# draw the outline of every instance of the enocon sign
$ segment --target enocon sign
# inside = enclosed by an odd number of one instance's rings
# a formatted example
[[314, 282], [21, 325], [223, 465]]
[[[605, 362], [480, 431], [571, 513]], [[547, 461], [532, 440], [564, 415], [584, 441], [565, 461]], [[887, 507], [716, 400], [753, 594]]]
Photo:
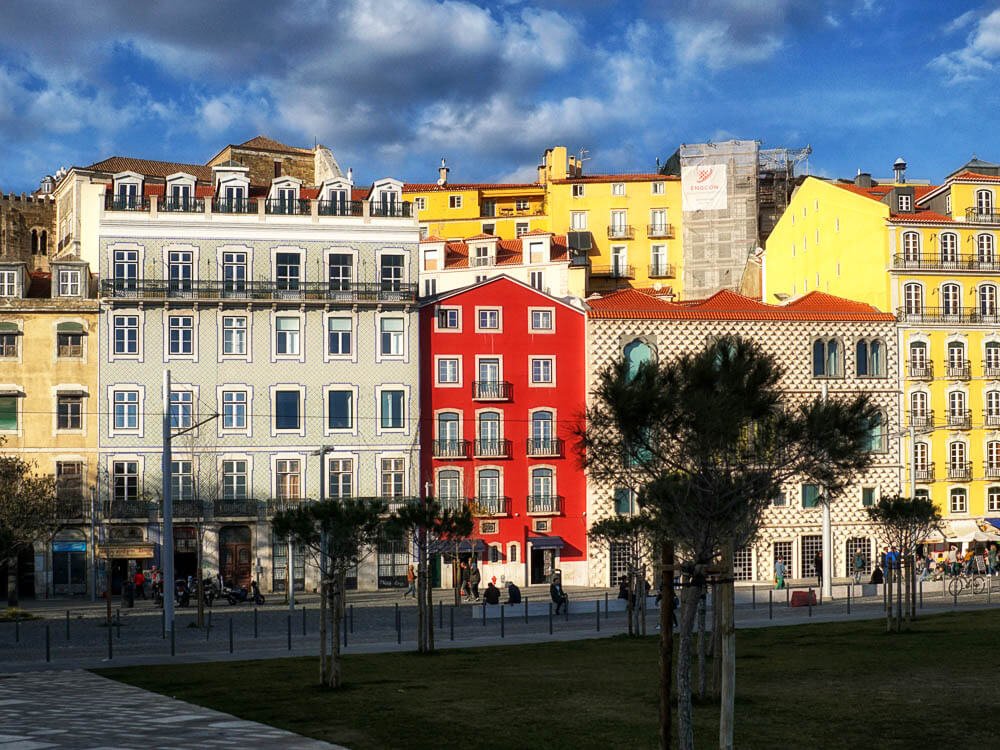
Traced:
[[723, 210], [727, 209], [727, 164], [721, 164], [688, 166], [682, 167], [682, 211]]

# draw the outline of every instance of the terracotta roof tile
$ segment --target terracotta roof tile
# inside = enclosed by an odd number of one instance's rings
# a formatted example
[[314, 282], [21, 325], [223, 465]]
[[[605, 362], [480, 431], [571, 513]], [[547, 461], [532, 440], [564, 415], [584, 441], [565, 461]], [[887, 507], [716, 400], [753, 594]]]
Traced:
[[420, 243], [438, 243], [445, 242], [444, 239], [434, 235], [429, 235], [421, 239]]
[[500, 238], [498, 236], [484, 233], [480, 233], [482, 234], [475, 235], [466, 239], [466, 242], [480, 240], [495, 240]]
[[443, 186], [435, 183], [404, 183], [402, 192], [446, 192], [515, 189], [532, 189], [543, 190], [543, 186], [537, 183], [447, 183]]
[[[445, 269], [462, 268], [469, 268], [469, 246], [467, 241], [460, 241], [448, 242], [439, 238], [426, 238], [421, 242], [444, 242], [445, 261], [444, 265]], [[522, 239], [504, 239], [497, 238], [495, 266], [521, 265], [524, 261], [524, 254]], [[565, 235], [557, 235], [552, 238], [550, 257], [551, 262], [559, 262], [569, 260], [569, 251]]]
[[243, 143], [234, 145], [235, 148], [244, 148], [271, 151], [276, 151], [295, 154], [304, 154], [313, 155], [313, 150], [286, 145], [263, 135], [259, 135]]
[[912, 213], [907, 213], [891, 214], [890, 221], [894, 223], [955, 223], [951, 217], [931, 211], [920, 211]]
[[1000, 183], [1000, 176], [982, 174], [967, 170], [955, 175], [951, 180], [956, 181], [982, 182], [987, 183]]
[[522, 237], [526, 236], [549, 235], [553, 235], [554, 233], [546, 230], [536, 229], [537, 230], [532, 230], [521, 235]]
[[556, 179], [551, 180], [553, 184], [583, 183], [639, 182], [652, 181], [679, 181], [680, 177], [672, 175], [663, 175], [656, 173], [635, 173], [633, 174], [598, 174]]
[[132, 171], [148, 177], [164, 178], [172, 174], [183, 172], [193, 175], [198, 181], [212, 182], [212, 168], [207, 166], [163, 161], [140, 159], [129, 157], [113, 156], [83, 168], [84, 170], [114, 174], [126, 171]]

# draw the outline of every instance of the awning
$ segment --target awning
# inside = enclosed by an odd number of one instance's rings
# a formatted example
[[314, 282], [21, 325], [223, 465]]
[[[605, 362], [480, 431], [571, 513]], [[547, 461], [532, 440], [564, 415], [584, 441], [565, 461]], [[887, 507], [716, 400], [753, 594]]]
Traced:
[[564, 546], [564, 542], [560, 536], [549, 536], [547, 537], [528, 537], [528, 542], [532, 545], [533, 549], [539, 550], [550, 549], [560, 549]]
[[20, 334], [21, 331], [17, 323], [11, 322], [0, 322], [0, 334]]
[[[479, 539], [471, 540], [465, 539], [457, 542], [457, 553], [464, 554], [482, 554], [487, 551], [487, 546], [483, 540]], [[452, 540], [434, 540], [428, 546], [428, 550], [429, 554], [456, 553], [456, 542]]]
[[99, 545], [97, 552], [98, 557], [105, 557], [109, 559], [150, 559], [155, 557], [155, 545], [151, 543], [134, 542], [136, 543], [114, 543]]
[[979, 542], [1000, 541], [1000, 533], [992, 522], [988, 523], [982, 523], [973, 519], [956, 519], [947, 521], [941, 532], [947, 542]]
[[23, 388], [17, 385], [0, 384], [0, 396], [12, 396], [23, 397], [25, 394]]
[[985, 521], [1000, 530], [1000, 518], [986, 518]]
[[57, 333], [68, 334], [83, 334], [85, 333], [83, 325], [77, 322], [62, 322], [57, 324], [56, 329]]

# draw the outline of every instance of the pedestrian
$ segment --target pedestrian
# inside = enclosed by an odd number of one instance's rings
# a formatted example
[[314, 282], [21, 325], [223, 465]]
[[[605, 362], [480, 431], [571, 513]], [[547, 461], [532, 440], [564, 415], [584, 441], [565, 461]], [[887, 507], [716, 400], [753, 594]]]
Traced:
[[477, 565], [474, 561], [470, 571], [470, 580], [472, 595], [475, 601], [479, 601], [480, 598], [479, 593], [479, 585], [481, 581], [481, 575]]
[[500, 590], [496, 587], [492, 581], [489, 581], [483, 595], [484, 603], [491, 605], [498, 605], [500, 602]]
[[949, 573], [951, 575], [957, 575], [959, 571], [958, 555], [957, 548], [954, 544], [951, 545], [948, 553]]
[[520, 589], [511, 580], [506, 583], [508, 599], [506, 604], [513, 605], [521, 603], [522, 599]]
[[855, 553], [853, 564], [853, 570], [854, 582], [856, 585], [861, 583], [861, 579], [865, 568], [865, 559], [860, 550]]
[[876, 565], [871, 575], [869, 583], [872, 584], [880, 584], [884, 583], [884, 577], [883, 572], [880, 566]]
[[818, 582], [818, 586], [822, 588], [823, 578], [823, 559], [821, 550], [816, 552], [813, 562], [815, 574]]
[[565, 593], [561, 585], [561, 576], [555, 574], [550, 585], [550, 596], [552, 600], [556, 605], [555, 614], [558, 615], [563, 607], [568, 608], [568, 597]]
[[137, 569], [134, 578], [134, 585], [136, 598], [146, 599], [145, 588], [145, 577], [141, 569]]
[[996, 544], [992, 544], [987, 553], [987, 557], [988, 571], [991, 576], [997, 574], [997, 567], [998, 557]]
[[625, 575], [621, 575], [619, 582], [619, 586], [618, 599], [627, 600], [629, 599], [629, 594], [627, 577]]
[[470, 572], [468, 563], [465, 561], [460, 562], [460, 582], [462, 594], [463, 597], [468, 600], [472, 599], [470, 580]]
[[416, 576], [413, 565], [409, 564], [406, 576], [408, 587], [403, 596], [404, 598], [408, 595], [412, 595], [413, 598], [416, 598], [416, 590], [415, 586]]
[[780, 590], [785, 588], [786, 567], [783, 558], [779, 557], [775, 563], [774, 569], [775, 581], [775, 588]]

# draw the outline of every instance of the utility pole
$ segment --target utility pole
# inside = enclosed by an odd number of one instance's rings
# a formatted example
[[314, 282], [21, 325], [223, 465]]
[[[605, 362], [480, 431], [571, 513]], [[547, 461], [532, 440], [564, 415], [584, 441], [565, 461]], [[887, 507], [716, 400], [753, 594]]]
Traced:
[[170, 369], [164, 370], [163, 396], [162, 437], [163, 441], [162, 466], [163, 529], [161, 542], [163, 577], [163, 602], [165, 627], [168, 639], [173, 632], [175, 583], [174, 576], [174, 560], [172, 492], [172, 454], [171, 443], [172, 437], [170, 407], [171, 383]]

